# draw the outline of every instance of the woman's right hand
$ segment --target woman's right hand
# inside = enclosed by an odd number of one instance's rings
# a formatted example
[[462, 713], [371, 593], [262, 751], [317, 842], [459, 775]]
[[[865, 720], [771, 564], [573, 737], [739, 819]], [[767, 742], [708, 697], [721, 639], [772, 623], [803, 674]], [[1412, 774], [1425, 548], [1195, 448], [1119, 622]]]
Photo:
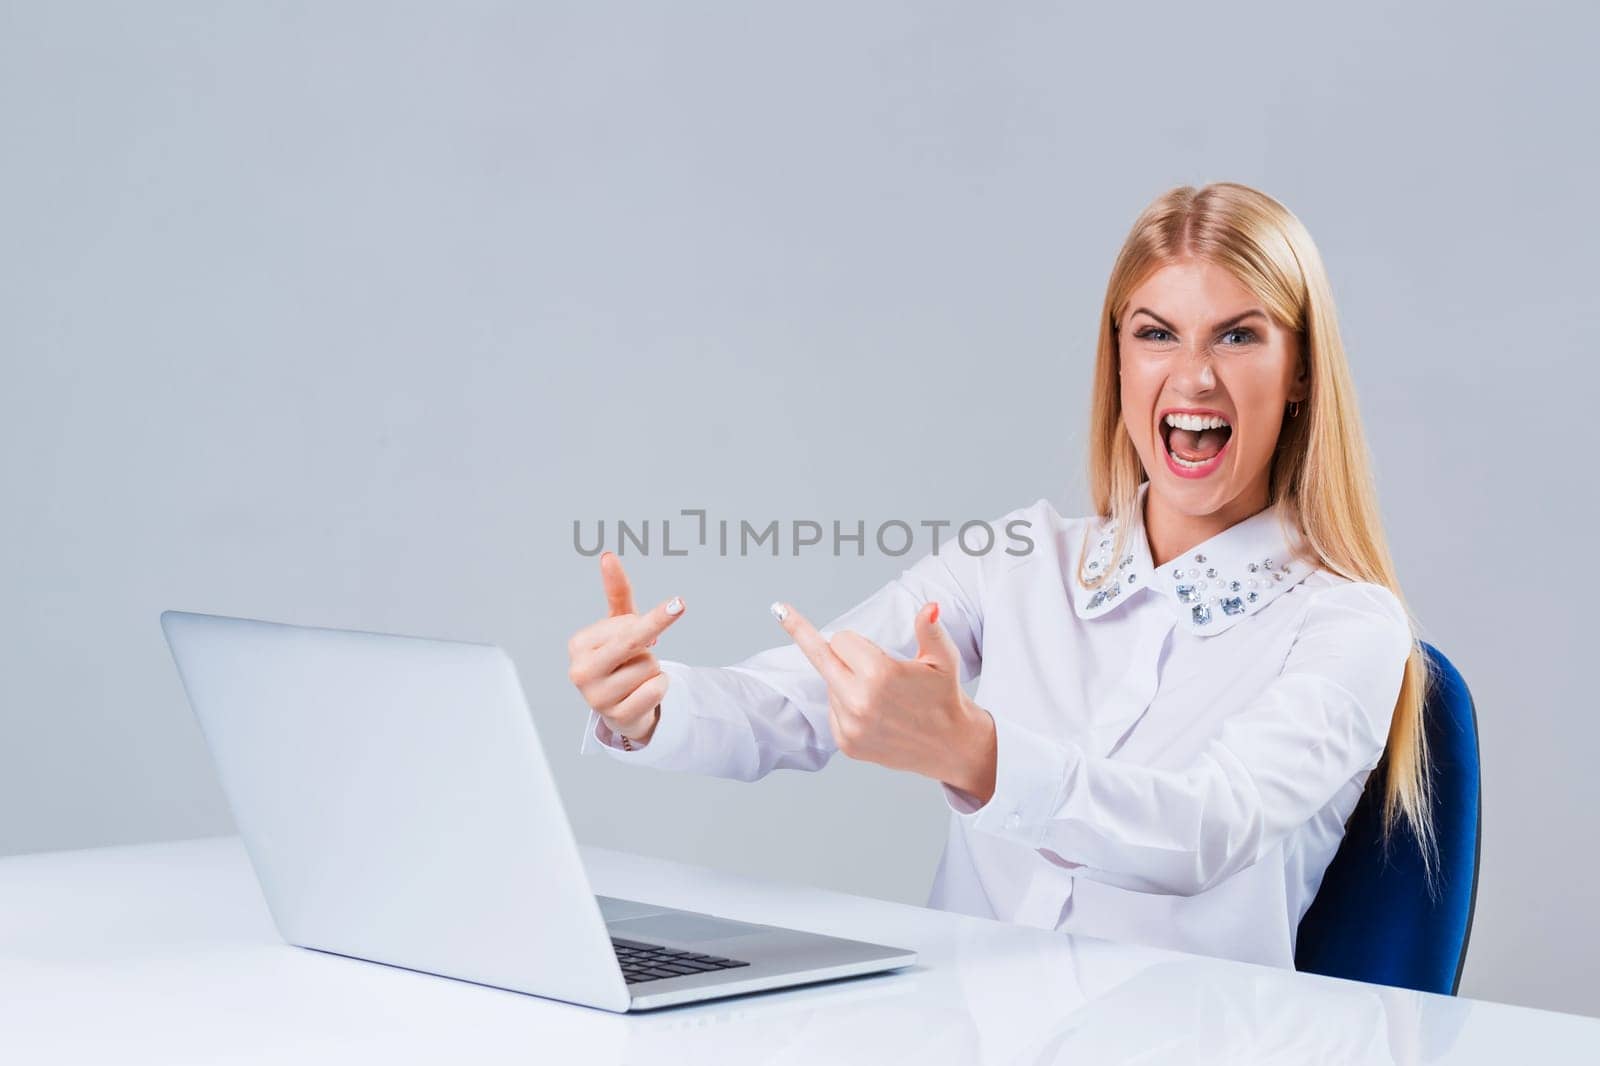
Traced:
[[676, 595], [643, 615], [636, 613], [630, 584], [617, 556], [608, 550], [600, 558], [602, 581], [609, 608], [609, 616], [576, 632], [569, 641], [569, 677], [591, 709], [599, 713], [613, 732], [639, 745], [648, 741], [659, 717], [659, 705], [669, 682], [650, 649], [661, 633], [684, 613], [684, 602]]

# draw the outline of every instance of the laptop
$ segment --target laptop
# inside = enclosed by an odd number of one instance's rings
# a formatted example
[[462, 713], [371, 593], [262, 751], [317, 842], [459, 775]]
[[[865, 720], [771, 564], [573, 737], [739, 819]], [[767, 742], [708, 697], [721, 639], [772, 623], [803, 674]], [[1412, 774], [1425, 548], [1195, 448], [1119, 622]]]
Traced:
[[278, 932], [292, 945], [617, 1012], [635, 1011], [897, 969], [917, 961], [912, 951], [594, 894], [512, 662], [497, 646], [167, 611], [161, 624]]

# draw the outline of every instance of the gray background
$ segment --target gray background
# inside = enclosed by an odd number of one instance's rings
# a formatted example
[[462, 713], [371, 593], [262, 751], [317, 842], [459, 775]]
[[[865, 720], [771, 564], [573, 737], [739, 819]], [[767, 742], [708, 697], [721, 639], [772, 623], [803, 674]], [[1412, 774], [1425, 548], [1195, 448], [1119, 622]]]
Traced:
[[[603, 612], [596, 565], [572, 549], [572, 520], [665, 518], [688, 506], [749, 520], [989, 518], [1043, 495], [1082, 514], [1084, 416], [1096, 317], [1112, 257], [1139, 209], [1171, 184], [1231, 178], [1263, 187], [1301, 215], [1329, 261], [1405, 589], [1430, 638], [1452, 655], [1477, 693], [1485, 751], [1486, 829], [1478, 912], [1464, 993], [1597, 1015], [1593, 756], [1600, 730], [1576, 634], [1589, 617], [1592, 422], [1579, 415], [1594, 378], [1593, 23], [1569, 11], [1256, 6], [1141, 5], [1130, 15], [1036, 4], [574, 5], [46, 4], [0, 6], [0, 597], [0, 853], [225, 833], [230, 819], [156, 625], [165, 607], [499, 641], [518, 659], [580, 837], [585, 841], [922, 903], [946, 817], [933, 784], [840, 759], [817, 776], [783, 771], [755, 785], [631, 769], [576, 753], [585, 712], [565, 677], [564, 638]], [[641, 604], [683, 593], [690, 609], [662, 650], [689, 662], [726, 663], [781, 640], [764, 604], [781, 595], [823, 619], [864, 598], [907, 560], [803, 557], [630, 559]]]

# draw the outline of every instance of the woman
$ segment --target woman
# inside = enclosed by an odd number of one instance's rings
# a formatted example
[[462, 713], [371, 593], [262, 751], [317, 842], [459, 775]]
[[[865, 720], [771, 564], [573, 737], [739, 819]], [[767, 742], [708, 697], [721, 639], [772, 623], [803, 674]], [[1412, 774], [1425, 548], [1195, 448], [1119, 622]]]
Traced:
[[1091, 414], [1091, 517], [1061, 518], [1043, 498], [993, 523], [1025, 522], [1033, 551], [973, 555], [950, 541], [819, 632], [797, 609], [779, 602], [772, 610], [794, 641], [721, 669], [657, 660], [649, 648], [685, 608], [678, 596], [639, 615], [616, 556], [601, 556], [610, 616], [572, 637], [570, 676], [592, 710], [582, 751], [603, 750], [623, 761], [754, 781], [776, 768], [819, 769], [835, 751], [938, 780], [952, 815], [929, 906], [1048, 928], [1292, 968], [1297, 931], [1370, 773], [1384, 760], [1387, 826], [1406, 820], [1427, 853], [1432, 841], [1422, 715], [1425, 664], [1385, 543], [1350, 376], [1322, 261], [1304, 226], [1276, 200], [1241, 184], [1174, 188], [1139, 216], [1113, 267], [1102, 314]]

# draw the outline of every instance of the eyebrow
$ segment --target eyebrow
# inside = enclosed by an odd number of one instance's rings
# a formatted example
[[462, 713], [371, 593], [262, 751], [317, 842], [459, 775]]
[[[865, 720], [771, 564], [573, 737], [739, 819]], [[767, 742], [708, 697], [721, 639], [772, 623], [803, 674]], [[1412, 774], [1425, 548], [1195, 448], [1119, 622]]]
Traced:
[[[1266, 319], [1266, 314], [1261, 309], [1253, 308], [1217, 324], [1212, 329], [1220, 331], [1236, 324], [1244, 319], [1256, 316]], [[1179, 332], [1177, 328], [1147, 308], [1141, 307], [1134, 310], [1129, 317], [1142, 313], [1148, 316], [1170, 331], [1175, 333]]]

